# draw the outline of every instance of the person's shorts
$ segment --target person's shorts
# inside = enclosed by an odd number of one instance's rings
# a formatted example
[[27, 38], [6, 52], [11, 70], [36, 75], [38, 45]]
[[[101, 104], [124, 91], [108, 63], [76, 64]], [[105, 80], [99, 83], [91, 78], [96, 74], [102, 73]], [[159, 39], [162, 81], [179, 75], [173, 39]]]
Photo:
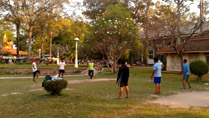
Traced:
[[37, 76], [36, 75], [36, 73], [39, 73], [40, 75], [40, 71], [39, 70], [35, 70], [37, 71], [33, 72], [33, 77]]
[[161, 83], [161, 77], [154, 77], [154, 82], [155, 84], [160, 83]]
[[120, 87], [127, 86], [128, 86], [128, 82], [120, 82], [119, 85]]
[[66, 71], [62, 70], [59, 70], [59, 73], [64, 73]]
[[189, 77], [189, 75], [183, 75], [183, 79], [184, 81], [188, 81]]

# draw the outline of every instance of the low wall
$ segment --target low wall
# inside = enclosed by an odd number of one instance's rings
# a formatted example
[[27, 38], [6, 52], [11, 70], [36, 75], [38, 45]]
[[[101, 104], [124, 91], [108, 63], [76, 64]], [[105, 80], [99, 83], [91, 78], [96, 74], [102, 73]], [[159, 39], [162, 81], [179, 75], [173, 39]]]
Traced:
[[[9, 73], [14, 74], [12, 73], [17, 74], [32, 74], [32, 69], [30, 68], [0, 68], [0, 73]], [[58, 75], [58, 69], [56, 68], [39, 68], [39, 69], [41, 73], [41, 75], [51, 74], [55, 74], [57, 73]], [[69, 73], [73, 74], [71, 73], [76, 73], [78, 71], [83, 71], [86, 69], [82, 69], [68, 68], [70, 69], [66, 69], [65, 72], [65, 73], [69, 74]]]

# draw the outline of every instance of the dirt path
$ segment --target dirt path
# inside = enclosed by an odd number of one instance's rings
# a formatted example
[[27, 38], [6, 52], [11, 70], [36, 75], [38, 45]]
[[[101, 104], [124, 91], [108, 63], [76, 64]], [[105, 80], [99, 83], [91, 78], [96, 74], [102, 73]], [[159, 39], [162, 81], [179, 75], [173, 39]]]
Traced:
[[[10, 76], [0, 77], [0, 79], [25, 79], [32, 78], [32, 73], [31, 76]], [[63, 75], [65, 76], [63, 77], [70, 77], [83, 76], [87, 76], [88, 74], [88, 70], [85, 70], [79, 74]], [[39, 76], [39, 78], [43, 78], [46, 76]], [[95, 71], [94, 74], [95, 75], [99, 72]], [[54, 76], [53, 74], [52, 76]]]
[[174, 95], [164, 97], [160, 97], [153, 101], [149, 101], [148, 103], [153, 103], [162, 105], [166, 105], [172, 108], [182, 108], [199, 107], [209, 107], [209, 92], [181, 92], [183, 93], [178, 93]]

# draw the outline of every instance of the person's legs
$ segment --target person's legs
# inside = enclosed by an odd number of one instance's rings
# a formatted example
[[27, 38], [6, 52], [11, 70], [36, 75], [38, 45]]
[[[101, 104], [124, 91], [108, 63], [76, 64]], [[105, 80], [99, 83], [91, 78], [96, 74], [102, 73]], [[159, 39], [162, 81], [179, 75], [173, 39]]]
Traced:
[[36, 72], [33, 72], [33, 81], [36, 82], [35, 79], [36, 76]]
[[94, 70], [92, 70], [91, 78], [93, 78], [94, 72]]
[[59, 74], [58, 76], [59, 78], [61, 73], [59, 69]]
[[119, 98], [122, 98], [123, 91], [123, 87], [120, 87]]
[[159, 82], [158, 87], [158, 94], [161, 94], [161, 84]]
[[38, 69], [36, 72], [37, 76], [36, 77], [38, 78], [40, 74], [40, 71]]
[[66, 71], [62, 70], [62, 79], [64, 76], [64, 72]]
[[89, 69], [88, 74], [90, 77], [91, 80], [91, 69], [90, 71]]
[[156, 90], [155, 89], [155, 94], [159, 94], [159, 84], [158, 86], [159, 82], [159, 78], [158, 77], [154, 77], [155, 88]]
[[129, 96], [129, 90], [128, 86], [125, 86], [127, 96], [125, 97], [128, 98]]
[[155, 86], [155, 90], [156, 88], [155, 94], [158, 94], [158, 84], [156, 82]]
[[187, 75], [183, 75], [182, 83], [183, 85], [183, 89], [187, 88], [185, 86], [186, 81], [185, 83], [186, 80], [187, 82]]
[[189, 87], [190, 89], [191, 87], [189, 80], [189, 76], [188, 76], [186, 81]]
[[183, 85], [183, 89], [185, 89], [185, 80], [182, 80]]
[[65, 73], [62, 73], [62, 79], [64, 74]]

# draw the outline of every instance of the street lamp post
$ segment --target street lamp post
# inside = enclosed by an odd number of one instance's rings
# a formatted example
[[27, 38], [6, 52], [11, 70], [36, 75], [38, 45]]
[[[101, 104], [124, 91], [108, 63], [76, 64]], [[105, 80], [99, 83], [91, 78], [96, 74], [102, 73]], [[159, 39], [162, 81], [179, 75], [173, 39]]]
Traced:
[[74, 67], [77, 68], [78, 68], [78, 56], [77, 47], [79, 39], [80, 38], [75, 38], [74, 40], [76, 41], [76, 45], [75, 54], [75, 63]]

